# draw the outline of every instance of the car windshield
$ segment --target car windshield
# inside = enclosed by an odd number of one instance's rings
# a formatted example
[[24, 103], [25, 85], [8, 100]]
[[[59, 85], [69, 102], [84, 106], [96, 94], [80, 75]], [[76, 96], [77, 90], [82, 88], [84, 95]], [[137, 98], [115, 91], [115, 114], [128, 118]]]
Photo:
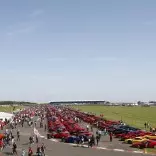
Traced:
[[141, 143], [146, 144], [148, 143], [148, 141], [144, 141]]
[[143, 140], [140, 138], [135, 138], [135, 140]]

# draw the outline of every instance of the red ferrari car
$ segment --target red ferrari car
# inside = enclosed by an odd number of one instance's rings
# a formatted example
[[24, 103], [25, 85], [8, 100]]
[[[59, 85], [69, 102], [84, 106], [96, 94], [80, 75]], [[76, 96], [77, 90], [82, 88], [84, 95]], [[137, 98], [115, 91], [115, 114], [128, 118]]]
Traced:
[[63, 131], [65, 132], [55, 133], [57, 132], [49, 133], [48, 135], [48, 139], [52, 138], [56, 138], [60, 139], [69, 137], [70, 135], [71, 134], [67, 131]]
[[132, 144], [132, 147], [139, 148], [156, 148], [156, 141], [150, 140], [146, 141], [145, 141]]

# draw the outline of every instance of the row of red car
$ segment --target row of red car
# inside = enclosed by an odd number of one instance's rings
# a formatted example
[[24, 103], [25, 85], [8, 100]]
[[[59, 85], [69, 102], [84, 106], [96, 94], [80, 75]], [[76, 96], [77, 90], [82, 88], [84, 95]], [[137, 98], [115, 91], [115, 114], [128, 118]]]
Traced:
[[85, 130], [87, 129], [84, 128], [78, 123], [74, 120], [75, 114], [72, 113], [72, 112], [65, 108], [61, 108], [61, 109], [50, 105], [48, 106], [47, 107], [47, 114], [48, 130], [49, 132], [47, 136], [49, 138], [61, 138], [59, 139], [70, 137], [71, 135], [75, 135], [77, 134], [79, 135], [92, 136], [92, 133]]
[[77, 132], [85, 131], [85, 129], [83, 128], [77, 123], [73, 120], [75, 117], [80, 119], [87, 123], [97, 127], [102, 130], [105, 129], [109, 132], [113, 132], [114, 136], [120, 140], [125, 142], [126, 143], [130, 143], [132, 147], [145, 148], [155, 148], [156, 146], [156, 135], [150, 132], [147, 132], [134, 127], [132, 127], [128, 125], [124, 125], [119, 121], [115, 121], [107, 120], [101, 117], [96, 116], [96, 115], [83, 112], [71, 108], [61, 107], [52, 107], [51, 105], [51, 110], [48, 112], [53, 112], [64, 127], [67, 132], [68, 130], [69, 134], [71, 134]]

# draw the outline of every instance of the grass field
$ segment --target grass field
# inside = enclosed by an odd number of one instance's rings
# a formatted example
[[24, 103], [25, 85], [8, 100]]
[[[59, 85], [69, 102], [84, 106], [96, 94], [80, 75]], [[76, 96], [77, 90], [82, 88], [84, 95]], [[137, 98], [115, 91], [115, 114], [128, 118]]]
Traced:
[[[14, 107], [10, 106], [0, 106], [0, 112], [9, 112], [7, 113], [11, 112], [9, 113], [13, 112], [13, 110]], [[15, 110], [19, 109], [22, 109], [24, 107], [20, 106], [15, 106], [15, 108], [14, 112]]]
[[156, 149], [152, 149], [148, 148], [147, 150], [146, 148], [146, 152], [150, 154], [156, 154]]
[[133, 126], [140, 128], [144, 128], [144, 124], [145, 122], [149, 122], [150, 126], [155, 127], [156, 127], [156, 107], [144, 107], [136, 106], [132, 107], [118, 106], [72, 106], [72, 107], [77, 109], [77, 108], [81, 110], [81, 111], [88, 112], [93, 112], [97, 114], [98, 115], [103, 114], [105, 118], [115, 120], [122, 120], [126, 123]]

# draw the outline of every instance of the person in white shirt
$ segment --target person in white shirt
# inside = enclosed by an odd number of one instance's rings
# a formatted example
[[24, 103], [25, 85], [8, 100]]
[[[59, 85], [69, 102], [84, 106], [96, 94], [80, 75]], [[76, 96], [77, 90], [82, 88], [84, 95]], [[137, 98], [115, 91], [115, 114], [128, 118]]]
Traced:
[[26, 153], [24, 149], [23, 148], [21, 156], [25, 156]]
[[12, 145], [14, 145], [12, 144], [16, 141], [14, 141], [14, 137], [12, 137], [12, 141], [11, 139]]
[[87, 130], [88, 132], [89, 130], [89, 125], [86, 126]]

